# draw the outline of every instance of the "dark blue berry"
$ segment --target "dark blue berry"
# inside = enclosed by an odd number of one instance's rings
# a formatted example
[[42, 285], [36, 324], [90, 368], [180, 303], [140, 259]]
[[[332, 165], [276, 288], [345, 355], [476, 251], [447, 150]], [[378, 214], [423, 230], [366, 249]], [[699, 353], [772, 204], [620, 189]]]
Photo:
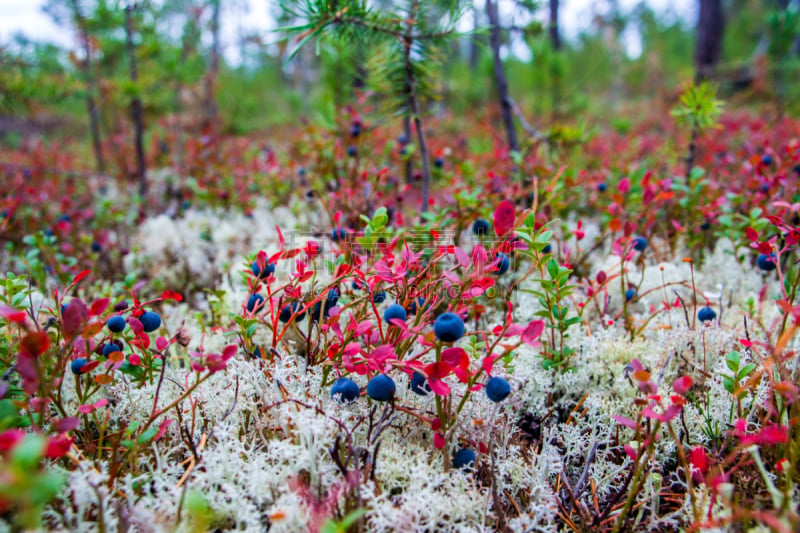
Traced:
[[161, 325], [161, 320], [160, 316], [156, 313], [151, 311], [145, 311], [139, 318], [145, 332], [151, 332], [157, 330]]
[[339, 377], [334, 383], [331, 388], [331, 398], [336, 399], [343, 403], [355, 401], [360, 395], [360, 390], [357, 384], [351, 379], [344, 377]]
[[771, 156], [769, 155], [764, 155], [762, 158], [761, 163], [766, 166], [768, 166], [772, 164], [773, 162], [773, 160]]
[[607, 184], [604, 182], [598, 183], [596, 188], [598, 192], [605, 192], [607, 189]]
[[372, 299], [374, 303], [379, 304], [385, 301], [386, 299], [386, 295], [385, 291], [380, 291], [374, 294]]
[[58, 220], [60, 222], [70, 222], [71, 220], [70, 216], [66, 214], [64, 214], [60, 216]]
[[253, 312], [257, 307], [260, 311], [263, 306], [264, 297], [259, 294], [252, 294], [249, 298], [246, 307], [248, 312]]
[[700, 229], [705, 231], [711, 228], [711, 224], [710, 220], [707, 219], [701, 224]]
[[480, 235], [487, 235], [490, 229], [490, 225], [488, 221], [484, 219], [479, 218], [474, 221], [472, 228], [473, 233]]
[[354, 157], [356, 156], [358, 152], [356, 147], [354, 146], [350, 146], [347, 152], [349, 157]]
[[552, 251], [552, 247], [550, 243], [549, 243], [542, 249], [542, 253], [546, 254], [550, 254]]
[[431, 390], [427, 382], [427, 380], [422, 374], [415, 371], [410, 381], [410, 388], [416, 395], [426, 396]]
[[768, 257], [766, 254], [760, 254], [757, 258], [757, 265], [761, 270], [766, 271], [770, 271], [775, 270], [776, 266], [775, 259], [776, 261], [776, 256], [774, 253], [770, 253]]
[[320, 317], [320, 313], [322, 313], [324, 318], [328, 318], [330, 310], [337, 305], [339, 297], [339, 293], [338, 289], [334, 287], [328, 293], [324, 302], [320, 301], [314, 305], [311, 319], [317, 321]]
[[635, 250], [640, 252], [646, 249], [648, 245], [648, 242], [646, 238], [640, 236], [633, 239], [633, 247]]
[[704, 307], [699, 310], [697, 316], [699, 321], [704, 322], [713, 321], [716, 317], [716, 312], [712, 308], [708, 307]]
[[396, 389], [394, 381], [389, 377], [383, 374], [380, 374], [371, 379], [368, 383], [367, 388], [367, 393], [369, 397], [376, 401], [382, 402], [391, 400], [394, 396]]
[[71, 370], [73, 374], [78, 375], [82, 375], [82, 369], [87, 363], [86, 358], [79, 358], [72, 361], [71, 366]]
[[504, 400], [511, 392], [510, 386], [507, 380], [501, 377], [493, 377], [488, 380], [485, 389], [487, 397], [493, 402], [498, 403]]
[[464, 322], [460, 316], [451, 312], [446, 312], [437, 317], [434, 323], [434, 332], [437, 338], [444, 342], [454, 342], [459, 339], [464, 335], [465, 329]]
[[442, 168], [444, 165], [444, 159], [440, 157], [437, 157], [434, 161], [434, 166], [437, 168]]
[[251, 271], [256, 278], [261, 279], [265, 279], [270, 275], [274, 274], [275, 269], [275, 265], [271, 263], [266, 262], [263, 270], [259, 268], [257, 261], [254, 261], [251, 266]]
[[117, 315], [110, 318], [109, 319], [106, 324], [109, 330], [115, 333], [119, 333], [125, 330], [127, 324], [125, 320], [122, 316]]
[[302, 177], [306, 175], [306, 170], [304, 167], [300, 167], [298, 170], [298, 174], [301, 178]]
[[127, 301], [128, 300], [123, 300], [114, 305], [114, 310], [118, 312], [121, 312], [127, 309], [128, 309], [129, 305]]
[[104, 357], [108, 358], [112, 352], [121, 352], [123, 348], [121, 344], [117, 342], [112, 341], [105, 344], [102, 352]]
[[397, 304], [390, 304], [385, 310], [383, 316], [385, 322], [390, 323], [392, 319], [398, 319], [404, 322], [407, 318], [407, 312], [401, 305]]
[[[283, 307], [279, 315], [279, 320], [284, 323], [288, 322], [291, 318], [297, 311], [300, 306], [302, 305], [297, 302], [293, 302], [290, 304], [288, 304]], [[304, 319], [305, 312], [301, 312], [295, 317], [295, 321], [298, 322]]]
[[422, 297], [418, 297], [416, 300], [412, 300], [408, 308], [408, 312], [413, 315], [417, 314], [417, 312], [423, 309], [426, 300]]
[[345, 239], [347, 234], [346, 230], [343, 228], [334, 228], [331, 234], [331, 238], [333, 242], [337, 242], [341, 241]]
[[351, 128], [350, 133], [352, 137], [356, 137], [360, 135], [362, 128], [361, 123], [357, 123], [359, 122], [353, 124]]
[[95, 241], [91, 243], [91, 249], [92, 251], [97, 253], [101, 251], [102, 249], [102, 247], [99, 242]]
[[630, 301], [634, 298], [636, 294], [636, 290], [634, 289], [629, 289], [625, 291], [625, 298], [626, 302]]
[[505, 273], [509, 270], [510, 265], [510, 261], [507, 255], [501, 252], [498, 252], [495, 257], [495, 259], [497, 262], [496, 269], [494, 274], [499, 276]]
[[334, 307], [338, 302], [340, 294], [338, 289], [335, 287], [331, 288], [326, 297], [326, 303], [330, 307]]
[[473, 466], [476, 460], [476, 456], [475, 452], [471, 450], [466, 448], [462, 448], [455, 453], [453, 460], [453, 467], [461, 469], [468, 468]]

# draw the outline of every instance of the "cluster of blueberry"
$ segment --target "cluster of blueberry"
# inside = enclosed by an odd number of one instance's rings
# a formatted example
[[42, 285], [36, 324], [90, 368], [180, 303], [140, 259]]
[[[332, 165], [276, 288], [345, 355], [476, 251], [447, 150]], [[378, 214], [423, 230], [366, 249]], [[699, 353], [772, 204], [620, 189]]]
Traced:
[[[137, 317], [145, 333], [149, 333], [155, 331], [160, 327], [162, 322], [159, 314], [151, 311], [146, 311]], [[122, 315], [114, 315], [107, 320], [106, 325], [110, 332], [114, 334], [123, 333], [127, 326], [127, 322]], [[114, 352], [122, 351], [123, 347], [122, 341], [118, 340], [112, 340], [102, 345], [102, 355], [107, 358]], [[70, 368], [73, 374], [80, 375], [84, 373], [83, 369], [87, 364], [87, 359], [82, 357], [74, 359], [71, 363]], [[122, 302], [116, 309], [121, 310], [127, 309], [128, 306], [126, 302]]]
[[[439, 341], [445, 343], [453, 343], [460, 339], [465, 333], [465, 325], [463, 320], [458, 314], [451, 312], [445, 312], [438, 316], [433, 325], [433, 332]], [[382, 402], [393, 401], [396, 391], [396, 384], [392, 378], [384, 374], [380, 374], [370, 379], [367, 384], [366, 391], [367, 396], [375, 401]], [[358, 385], [351, 379], [347, 377], [339, 377], [332, 386], [330, 393], [332, 398], [344, 403], [356, 401], [361, 396], [361, 391]], [[507, 380], [501, 377], [496, 376], [490, 378], [485, 385], [485, 392], [489, 400], [498, 403], [506, 399], [511, 393], [511, 387]], [[424, 396], [431, 392], [427, 379], [421, 372], [414, 372], [410, 381], [409, 387], [411, 391], [418, 395]], [[400, 304], [391, 304], [385, 311], [383, 317], [389, 324], [393, 321], [406, 321], [408, 312]], [[465, 448], [460, 450], [455, 454], [453, 463], [456, 468], [464, 468], [474, 463], [476, 455], [474, 451]]]

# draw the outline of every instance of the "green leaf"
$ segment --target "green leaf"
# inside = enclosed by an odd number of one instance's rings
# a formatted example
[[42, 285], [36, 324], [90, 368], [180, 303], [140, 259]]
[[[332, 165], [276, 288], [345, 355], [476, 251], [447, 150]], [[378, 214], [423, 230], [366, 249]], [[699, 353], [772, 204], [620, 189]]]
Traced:
[[13, 448], [11, 456], [11, 462], [20, 468], [26, 471], [36, 469], [43, 456], [46, 442], [45, 438], [37, 434], [28, 434], [22, 441]]
[[747, 376], [755, 369], [757, 365], [753, 363], [749, 363], [740, 369], [737, 375], [737, 379], [740, 381]]
[[731, 377], [727, 376], [723, 375], [725, 376], [722, 376], [723, 384], [724, 387], [729, 393], [733, 394], [735, 389], [735, 384]]
[[559, 267], [557, 262], [553, 259], [550, 259], [547, 263], [546, 267], [549, 274], [551, 278], [555, 279], [558, 275], [559, 271]]
[[154, 438], [158, 431], [158, 428], [152, 427], [146, 431], [139, 436], [137, 443], [141, 445], [145, 444]]
[[731, 371], [735, 373], [738, 372], [740, 364], [740, 355], [738, 351], [733, 351], [728, 353], [726, 357], [726, 364]]

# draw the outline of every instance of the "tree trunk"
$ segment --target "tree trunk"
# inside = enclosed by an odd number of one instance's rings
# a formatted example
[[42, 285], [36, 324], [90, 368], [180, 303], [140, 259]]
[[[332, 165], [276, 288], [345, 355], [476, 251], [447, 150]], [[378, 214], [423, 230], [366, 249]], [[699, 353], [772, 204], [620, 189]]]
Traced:
[[712, 77], [721, 57], [722, 43], [724, 31], [724, 17], [722, 0], [699, 0], [699, 9], [695, 53], [695, 81], [699, 82]]
[[475, 5], [474, 0], [471, 3], [471, 8], [473, 20], [473, 29], [472, 33], [469, 37], [469, 67], [472, 72], [477, 68], [479, 57], [479, 44], [477, 35], [479, 28], [479, 12]]
[[139, 183], [139, 191], [141, 196], [145, 198], [148, 191], [148, 187], [146, 175], [146, 165], [143, 144], [144, 127], [142, 101], [136, 86], [138, 82], [138, 72], [133, 39], [133, 33], [132, 12], [134, 8], [130, 3], [125, 7], [125, 25], [127, 52], [129, 60], [130, 74], [130, 79], [135, 89], [135, 95], [131, 103], [132, 118], [134, 123], [135, 133], [135, 147], [137, 162], [137, 168], [136, 172]]
[[497, 5], [493, 0], [486, 0], [486, 10], [490, 25], [490, 45], [492, 49], [494, 65], [494, 75], [501, 107], [502, 119], [506, 132], [508, 143], [509, 151], [517, 151], [519, 147], [517, 139], [511, 102], [508, 91], [508, 84], [505, 75], [500, 52], [500, 32], [499, 17]]
[[220, 44], [219, 39], [219, 17], [221, 0], [212, 0], [212, 8], [213, 8], [210, 25], [212, 37], [212, 44], [209, 56], [209, 63], [208, 70], [205, 81], [205, 99], [206, 117], [207, 125], [212, 126], [216, 124], [218, 111], [215, 88], [219, 67]]
[[91, 45], [84, 18], [80, 11], [77, 0], [71, 0], [71, 4], [74, 18], [80, 34], [85, 56], [85, 62], [83, 66], [83, 71], [87, 87], [87, 91], [86, 102], [91, 136], [97, 171], [101, 173], [105, 172], [105, 163], [102, 148], [99, 125], [100, 119], [99, 114], [99, 110], [95, 103], [94, 98], [96, 91], [96, 83], [92, 72], [91, 59]]
[[420, 151], [420, 157], [422, 161], [423, 175], [422, 201], [421, 212], [427, 212], [429, 201], [431, 176], [429, 155], [425, 133], [421, 117], [416, 91], [416, 84], [411, 57], [411, 51], [413, 43], [413, 30], [419, 0], [414, 0], [411, 5], [410, 14], [407, 24], [407, 33], [403, 36], [404, 48], [404, 55], [408, 108], [416, 130]]
[[[403, 123], [403, 132], [405, 143], [407, 144], [411, 142], [411, 122], [410, 105], [409, 110], [404, 114]], [[412, 183], [413, 179], [413, 160], [411, 156], [407, 156], [405, 165], [406, 183]]]
[[561, 44], [559, 32], [558, 18], [559, 6], [559, 0], [549, 0], [549, 24], [548, 31], [551, 44], [553, 50], [557, 51], [561, 49]]

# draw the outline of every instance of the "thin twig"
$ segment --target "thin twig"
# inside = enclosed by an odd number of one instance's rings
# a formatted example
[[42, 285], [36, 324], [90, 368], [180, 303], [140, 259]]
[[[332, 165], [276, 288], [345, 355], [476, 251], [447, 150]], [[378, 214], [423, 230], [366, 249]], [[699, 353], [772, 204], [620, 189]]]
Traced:
[[594, 441], [586, 460], [582, 474], [577, 483], [574, 489], [576, 497], [580, 497], [583, 490], [585, 484], [588, 478], [590, 466], [594, 462], [599, 445], [598, 441]]
[[548, 142], [548, 137], [532, 126], [527, 120], [523, 114], [518, 104], [509, 95], [508, 100], [513, 112], [517, 117], [523, 130], [536, 140], [538, 142]]

